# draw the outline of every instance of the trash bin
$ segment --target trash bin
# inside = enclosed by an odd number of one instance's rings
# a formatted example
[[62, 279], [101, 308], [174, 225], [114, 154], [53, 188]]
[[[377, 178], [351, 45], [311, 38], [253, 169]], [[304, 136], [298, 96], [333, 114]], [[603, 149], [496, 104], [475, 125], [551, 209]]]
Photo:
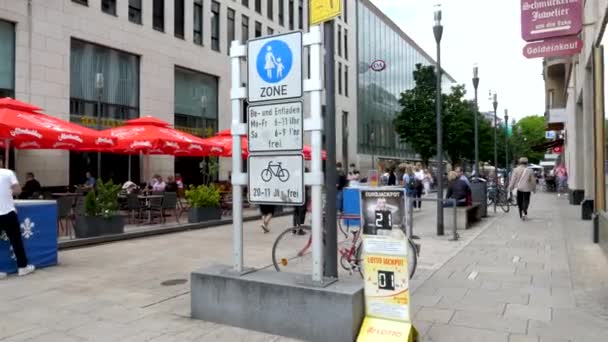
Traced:
[[480, 203], [480, 212], [482, 217], [487, 217], [487, 184], [483, 181], [475, 180], [471, 183], [472, 199], [473, 203]]

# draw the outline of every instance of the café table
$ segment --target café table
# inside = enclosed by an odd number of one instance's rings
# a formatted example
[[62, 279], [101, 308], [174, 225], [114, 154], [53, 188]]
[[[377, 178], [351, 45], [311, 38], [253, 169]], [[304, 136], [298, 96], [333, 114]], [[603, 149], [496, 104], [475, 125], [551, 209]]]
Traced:
[[143, 201], [148, 212], [148, 224], [152, 224], [152, 212], [150, 206], [150, 200], [155, 199], [161, 199], [165, 196], [156, 194], [147, 195], [141, 194], [143, 195], [138, 195], [138, 200]]

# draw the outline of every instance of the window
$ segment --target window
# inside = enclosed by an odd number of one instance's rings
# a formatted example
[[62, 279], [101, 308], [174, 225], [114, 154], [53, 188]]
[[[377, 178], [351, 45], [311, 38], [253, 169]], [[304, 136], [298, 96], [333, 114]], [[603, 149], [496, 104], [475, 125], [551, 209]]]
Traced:
[[193, 37], [194, 43], [199, 45], [203, 45], [203, 0], [195, 0], [193, 6]]
[[153, 0], [153, 28], [159, 31], [163, 31], [164, 33], [164, 0]]
[[139, 117], [139, 57], [131, 54], [78, 40], [71, 39], [70, 62], [70, 121], [84, 123], [83, 117], [92, 117], [96, 116], [97, 91], [95, 87], [95, 76], [98, 72], [103, 74], [106, 87], [101, 94], [101, 116], [106, 123], [102, 122], [107, 127], [112, 120], [127, 120]]
[[220, 51], [220, 12], [220, 4], [216, 1], [212, 1], [211, 10], [211, 48], [216, 51]]
[[289, 9], [288, 7], [289, 14], [288, 12], [289, 18], [289, 28], [290, 30], [294, 30], [294, 0], [289, 0]]
[[342, 56], [342, 43], [341, 45], [342, 39], [341, 41], [342, 33], [342, 29], [340, 25], [337, 25], [337, 52], [338, 56]]
[[88, 6], [88, 0], [73, 0], [71, 1], [82, 5]]
[[261, 0], [253, 0], [255, 1], [254, 4], [255, 10], [256, 12], [261, 14], [261, 6], [262, 8]]
[[184, 0], [175, 0], [174, 3], [174, 35], [179, 38], [184, 38]]
[[262, 36], [262, 25], [261, 23], [256, 21], [255, 24], [255, 36], [256, 38]]
[[272, 35], [274, 34], [274, 30], [270, 27], [267, 27], [267, 35]]
[[[273, 4], [273, 0], [267, 0], [267, 15], [268, 19], [273, 20], [273, 9], [274, 11]], [[281, 1], [283, 0], [278, 0]]]
[[348, 91], [348, 85], [349, 87], [348, 80], [348, 66], [345, 65], [344, 68], [344, 94], [347, 98], [349, 96]]
[[142, 22], [142, 11], [141, 0], [129, 0], [129, 21], [130, 21], [137, 24], [141, 24]]
[[344, 28], [344, 57], [347, 61], [348, 59], [348, 35], [347, 30], [348, 29]]
[[303, 0], [299, 0], [298, 11], [298, 26], [301, 31], [303, 28]]
[[102, 11], [105, 13], [113, 15], [116, 15], [116, 0], [102, 0], [101, 7], [102, 5]]
[[0, 20], [0, 60], [3, 61], [0, 65], [0, 98], [5, 97], [14, 97], [15, 79], [15, 24], [6, 21]]
[[284, 26], [284, 0], [279, 0], [279, 10], [278, 8], [279, 14], [278, 12], [279, 24], [282, 26]]
[[342, 94], [342, 65], [339, 61], [338, 64], [338, 94]]
[[250, 6], [249, 5], [249, 0], [241, 0], [241, 4], [246, 7]]
[[242, 26], [241, 39], [243, 43], [247, 41], [249, 38], [249, 19], [247, 16], [243, 15], [242, 16]]
[[235, 39], [235, 11], [232, 9], [228, 8], [227, 15], [227, 43], [228, 41], [227, 47], [228, 45], [227, 51], [229, 55], [230, 52], [230, 48], [231, 44]]

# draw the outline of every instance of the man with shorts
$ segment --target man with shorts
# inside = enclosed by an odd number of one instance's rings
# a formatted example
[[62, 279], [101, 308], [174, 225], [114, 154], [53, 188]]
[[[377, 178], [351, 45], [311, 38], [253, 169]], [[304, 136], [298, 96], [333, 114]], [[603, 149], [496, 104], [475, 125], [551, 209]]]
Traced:
[[[17, 215], [14, 203], [13, 196], [17, 196], [21, 192], [21, 188], [13, 170], [5, 169], [2, 160], [0, 160], [0, 234], [6, 233], [12, 247], [16, 258], [18, 269], [18, 276], [24, 276], [33, 272], [36, 268], [32, 265], [28, 264], [28, 260], [25, 251], [22, 239], [20, 226]], [[7, 275], [0, 272], [0, 278]]]

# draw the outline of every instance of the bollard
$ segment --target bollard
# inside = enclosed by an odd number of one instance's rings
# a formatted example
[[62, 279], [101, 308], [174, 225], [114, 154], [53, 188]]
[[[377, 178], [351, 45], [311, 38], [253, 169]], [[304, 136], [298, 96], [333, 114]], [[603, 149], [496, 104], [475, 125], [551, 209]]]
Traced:
[[458, 240], [457, 225], [457, 202], [455, 199], [451, 199], [453, 207], [454, 212], [453, 215], [453, 239], [452, 237], [451, 241], [456, 241]]

